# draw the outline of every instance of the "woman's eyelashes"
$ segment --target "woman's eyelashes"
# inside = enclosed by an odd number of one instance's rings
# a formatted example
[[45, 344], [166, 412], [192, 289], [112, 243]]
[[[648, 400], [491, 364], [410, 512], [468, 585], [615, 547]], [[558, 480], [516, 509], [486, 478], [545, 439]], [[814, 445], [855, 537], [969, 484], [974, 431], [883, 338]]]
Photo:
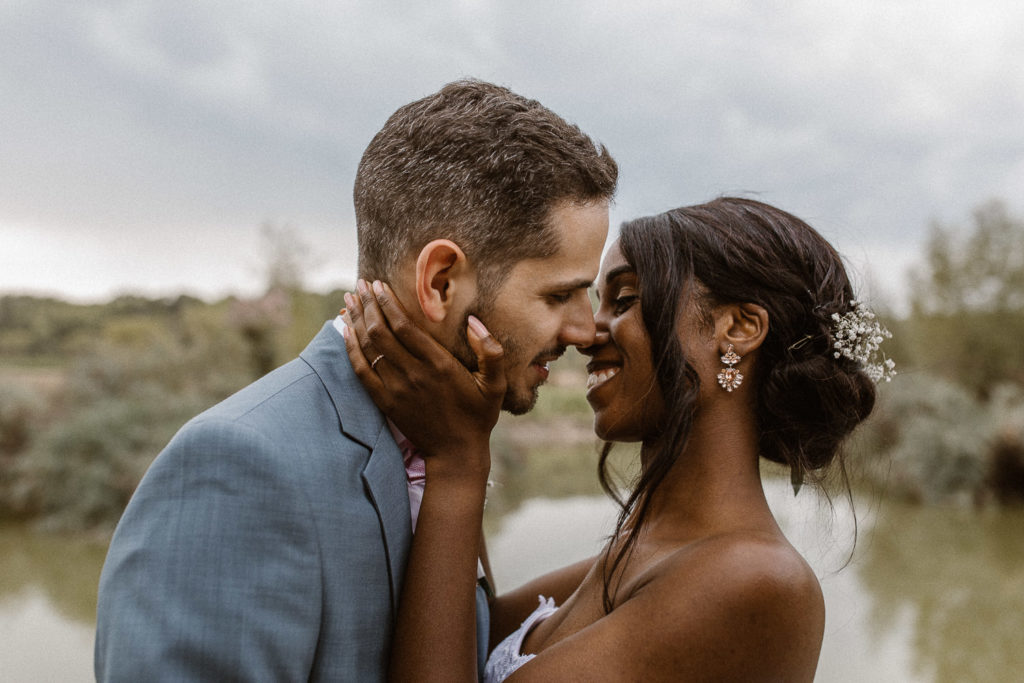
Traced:
[[635, 294], [624, 294], [620, 293], [617, 297], [612, 300], [613, 310], [615, 315], [621, 315], [631, 308], [639, 299], [639, 296]]

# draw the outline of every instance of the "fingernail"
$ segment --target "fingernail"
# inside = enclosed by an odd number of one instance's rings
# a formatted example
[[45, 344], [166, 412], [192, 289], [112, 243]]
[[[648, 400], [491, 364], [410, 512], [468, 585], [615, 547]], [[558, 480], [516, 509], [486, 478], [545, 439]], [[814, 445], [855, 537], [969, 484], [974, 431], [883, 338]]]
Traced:
[[383, 286], [380, 280], [375, 280], [372, 285], [373, 291], [377, 294], [383, 294]]
[[346, 305], [346, 309], [350, 307], [352, 307], [351, 294], [347, 292], [344, 295], [344, 300]]
[[358, 291], [362, 294], [366, 294], [368, 290], [367, 283], [361, 278], [357, 280], [356, 286]]
[[342, 332], [343, 336], [346, 341], [350, 341], [351, 337], [350, 338], [351, 333], [349, 328], [347, 325], [343, 326], [342, 327]]
[[479, 319], [472, 315], [468, 316], [468, 324], [478, 338], [482, 339], [490, 335], [487, 329]]

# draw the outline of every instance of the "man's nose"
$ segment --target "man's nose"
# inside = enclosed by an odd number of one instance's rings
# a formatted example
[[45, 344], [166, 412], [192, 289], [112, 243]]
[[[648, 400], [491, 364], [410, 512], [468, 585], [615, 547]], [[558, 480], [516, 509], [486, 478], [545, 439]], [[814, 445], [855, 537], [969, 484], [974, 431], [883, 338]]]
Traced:
[[582, 297], [577, 297], [567, 309], [559, 340], [561, 344], [566, 346], [571, 345], [579, 347], [586, 347], [593, 344], [596, 330], [589, 296], [584, 293]]

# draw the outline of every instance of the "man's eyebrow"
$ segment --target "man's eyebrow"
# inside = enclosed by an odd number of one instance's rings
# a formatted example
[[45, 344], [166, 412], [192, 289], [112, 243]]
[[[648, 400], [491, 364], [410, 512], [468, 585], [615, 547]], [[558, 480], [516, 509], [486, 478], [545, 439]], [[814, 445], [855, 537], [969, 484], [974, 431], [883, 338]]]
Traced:
[[553, 291], [569, 291], [579, 289], [589, 289], [593, 284], [593, 280], [579, 279], [562, 283], [558, 283], [549, 288]]

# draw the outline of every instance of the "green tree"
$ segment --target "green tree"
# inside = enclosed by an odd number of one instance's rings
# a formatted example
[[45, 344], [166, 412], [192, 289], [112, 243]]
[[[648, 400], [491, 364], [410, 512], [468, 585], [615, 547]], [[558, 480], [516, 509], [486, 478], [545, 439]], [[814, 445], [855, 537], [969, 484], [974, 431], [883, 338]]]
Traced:
[[970, 389], [983, 399], [1001, 382], [1024, 384], [1024, 304], [1024, 219], [1011, 215], [1003, 202], [994, 200], [980, 206], [973, 212], [971, 225], [966, 230], [938, 223], [933, 224], [927, 245], [924, 263], [912, 273], [911, 312], [903, 331], [905, 338], [901, 346], [909, 356], [902, 364], [948, 378]]

